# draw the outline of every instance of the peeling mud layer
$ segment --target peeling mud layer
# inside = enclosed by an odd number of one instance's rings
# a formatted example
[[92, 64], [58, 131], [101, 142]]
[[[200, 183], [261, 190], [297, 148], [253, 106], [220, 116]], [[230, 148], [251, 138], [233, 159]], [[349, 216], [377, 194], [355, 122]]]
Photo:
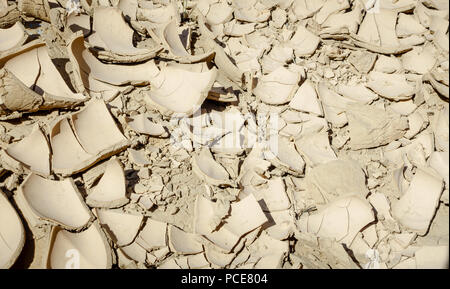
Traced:
[[330, 268], [449, 268], [449, 0], [209, 0], [187, 1], [163, 0], [0, 0], [0, 268], [283, 268], [287, 269]]

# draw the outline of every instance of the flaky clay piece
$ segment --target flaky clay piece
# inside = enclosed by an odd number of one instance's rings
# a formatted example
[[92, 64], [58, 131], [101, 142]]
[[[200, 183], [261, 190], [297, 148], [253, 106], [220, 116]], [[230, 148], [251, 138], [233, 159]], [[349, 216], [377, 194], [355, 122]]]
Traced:
[[129, 145], [128, 141], [118, 128], [114, 120], [103, 101], [99, 100], [92, 100], [84, 109], [71, 115], [70, 118], [63, 118], [59, 121], [51, 128], [50, 141], [52, 148], [52, 164], [53, 171], [65, 175], [70, 175], [85, 170], [97, 162], [115, 154], [123, 150]]
[[27, 35], [24, 27], [20, 22], [16, 22], [12, 27], [5, 29], [1, 29], [0, 27], [0, 39], [2, 39], [0, 42], [0, 54], [13, 48], [22, 45], [25, 41], [28, 36]]
[[72, 179], [66, 179], [62, 181], [53, 181], [45, 179], [34, 174], [30, 174], [21, 186], [18, 193], [19, 207], [29, 208], [33, 216], [40, 220], [47, 221], [53, 224], [57, 224], [69, 230], [80, 230], [86, 227], [93, 216], [85, 204], [81, 195]]
[[10, 268], [14, 263], [20, 254], [24, 245], [25, 241], [25, 231], [19, 216], [13, 207], [4, 193], [0, 189], [0, 216], [3, 221], [0, 226], [0, 268], [5, 269]]
[[167, 66], [154, 78], [154, 88], [151, 89], [145, 99], [146, 102], [149, 107], [155, 108], [163, 114], [177, 116], [189, 116], [198, 110], [207, 97], [210, 90], [217, 76], [217, 70], [216, 68], [203, 72], [194, 72], [173, 66]]
[[122, 165], [118, 159], [114, 158], [107, 162], [105, 171], [102, 177], [98, 183], [93, 189], [91, 193], [87, 196], [86, 201], [87, 204], [92, 207], [98, 207], [111, 208], [123, 206], [125, 204], [129, 201], [126, 195], [126, 189], [125, 178], [123, 169]]
[[93, 22], [93, 34], [88, 39], [90, 50], [101, 60], [113, 63], [126, 63], [141, 62], [155, 57], [163, 48], [159, 46], [156, 46], [151, 49], [143, 49], [134, 47], [132, 41], [134, 31], [131, 29], [125, 21], [122, 15], [122, 11], [117, 8], [111, 7], [97, 7], [94, 9]]
[[105, 234], [96, 221], [89, 228], [81, 232], [73, 233], [57, 227], [53, 227], [50, 240], [47, 263], [47, 268], [52, 269], [110, 269], [112, 265], [112, 251]]
[[3, 159], [8, 165], [12, 165], [12, 167], [23, 167], [40, 175], [46, 176], [50, 175], [50, 148], [46, 137], [38, 126], [34, 126], [33, 130], [30, 135], [18, 142], [10, 145], [4, 152]]

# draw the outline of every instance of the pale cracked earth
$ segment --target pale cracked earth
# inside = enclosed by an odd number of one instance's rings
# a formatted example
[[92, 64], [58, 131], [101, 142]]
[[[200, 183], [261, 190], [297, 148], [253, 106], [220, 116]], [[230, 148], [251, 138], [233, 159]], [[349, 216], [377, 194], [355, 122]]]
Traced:
[[449, 268], [449, 0], [209, 0], [187, 1], [163, 0], [0, 0], [0, 268], [411, 268]]

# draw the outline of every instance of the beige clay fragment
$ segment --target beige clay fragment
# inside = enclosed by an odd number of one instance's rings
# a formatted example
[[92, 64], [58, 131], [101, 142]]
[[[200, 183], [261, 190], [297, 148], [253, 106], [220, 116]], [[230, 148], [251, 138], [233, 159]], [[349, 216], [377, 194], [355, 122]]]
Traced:
[[20, 13], [18, 9], [16, 4], [14, 4], [8, 5], [8, 4], [7, 0], [1, 0], [0, 3], [0, 27], [1, 29], [5, 29], [10, 27], [20, 20]]
[[[37, 40], [29, 43], [17, 50], [13, 49], [12, 51], [0, 58], [0, 91], [3, 91], [0, 97], [1, 106], [0, 109], [0, 119], [5, 112], [32, 112], [42, 109], [48, 109], [66, 107], [71, 107], [81, 103], [87, 99], [85, 95], [73, 91], [66, 82], [48, 54], [49, 50], [43, 43]], [[14, 113], [6, 117], [8, 118], [14, 117]]]
[[305, 135], [295, 141], [295, 146], [297, 150], [302, 156], [305, 160], [306, 164], [313, 167], [319, 164], [325, 163], [337, 159], [336, 155], [330, 145], [327, 133], [325, 132], [315, 134]]
[[347, 113], [349, 124], [348, 128], [350, 133], [350, 147], [355, 150], [366, 148], [378, 147], [378, 146], [387, 144], [400, 138], [403, 136], [409, 127], [407, 119], [397, 114], [386, 111], [374, 107], [354, 104], [349, 106]]
[[293, 48], [296, 56], [308, 56], [313, 54], [317, 48], [320, 42], [320, 38], [301, 25], [298, 25], [297, 30], [288, 44]]
[[92, 214], [84, 203], [81, 195], [72, 179], [66, 179], [62, 181], [53, 181], [45, 179], [34, 174], [30, 174], [22, 184], [18, 190], [17, 199], [18, 204], [24, 214], [41, 221], [59, 225], [69, 230], [79, 230], [85, 228], [92, 218]]
[[325, 82], [320, 82], [317, 86], [317, 91], [323, 108], [325, 119], [335, 127], [343, 127], [348, 121], [345, 111], [346, 111], [346, 104], [356, 102], [350, 99], [343, 97], [335, 92], [331, 90]]
[[174, 226], [169, 225], [168, 230], [168, 234], [170, 243], [170, 247], [176, 252], [183, 254], [194, 254], [199, 253], [203, 251], [203, 247], [201, 243], [198, 235], [192, 233], [188, 233]]
[[285, 171], [286, 171], [294, 175], [299, 176], [303, 174], [305, 166], [305, 162], [301, 156], [296, 149], [294, 142], [289, 141], [287, 138], [279, 136], [273, 147], [269, 151], [265, 153], [267, 155], [266, 159], [270, 161], [274, 165]]
[[293, 97], [296, 91], [301, 78], [299, 73], [292, 72], [284, 67], [281, 67], [267, 75], [263, 76], [258, 80], [258, 84], [252, 92], [265, 103], [275, 105], [284, 104], [290, 101]]
[[70, 175], [84, 170], [98, 161], [114, 154], [124, 149], [128, 146], [128, 141], [123, 135], [117, 127], [104, 102], [99, 100], [93, 100], [81, 111], [71, 115], [70, 120], [64, 117], [52, 127], [50, 135], [50, 141], [52, 149], [52, 169], [56, 172], [65, 175]]
[[386, 74], [374, 71], [369, 74], [369, 81], [367, 84], [368, 87], [381, 96], [390, 100], [395, 100], [395, 101], [411, 99], [416, 92], [415, 84], [408, 82], [405, 75], [399, 74]]
[[112, 153], [123, 149], [128, 144], [128, 140], [124, 136], [116, 125], [112, 116], [103, 101], [93, 100], [82, 110], [71, 115], [71, 121], [75, 134], [81, 145], [88, 153], [95, 155], [111, 154]]
[[47, 268], [52, 269], [110, 269], [112, 265], [112, 254], [110, 246], [104, 233], [96, 221], [89, 228], [81, 232], [77, 232], [75, 233], [64, 230], [58, 227], [53, 227], [49, 249], [47, 264]]
[[360, 102], [363, 104], [369, 104], [378, 99], [378, 95], [373, 92], [364, 85], [362, 84], [352, 86], [350, 85], [338, 84], [336, 91], [339, 94], [345, 97], [355, 101]]
[[323, 238], [332, 238], [339, 242], [350, 246], [359, 231], [368, 224], [374, 220], [374, 216], [370, 204], [365, 200], [357, 196], [348, 196], [337, 199], [323, 208], [318, 213], [303, 217], [299, 221], [299, 227], [302, 232], [307, 232]]
[[13, 167], [17, 167], [20, 171], [21, 166], [25, 168], [40, 175], [46, 176], [50, 175], [50, 148], [46, 137], [38, 126], [34, 126], [32, 131], [29, 135], [18, 142], [10, 145], [3, 153], [3, 161], [7, 164]]
[[315, 114], [319, 116], [323, 116], [323, 110], [320, 101], [318, 100], [317, 93], [313, 85], [310, 81], [306, 80], [300, 87], [297, 91], [292, 100], [290, 101], [289, 106], [294, 109], [300, 111], [307, 112]]
[[237, 244], [239, 241], [239, 236], [236, 235], [223, 226], [222, 225], [219, 229], [217, 224], [222, 222], [221, 217], [217, 222], [217, 217], [214, 211], [214, 203], [206, 198], [199, 194], [196, 199], [195, 206], [194, 233], [201, 235], [213, 243], [220, 248], [226, 251], [226, 253], [230, 252]]
[[366, 179], [365, 174], [357, 162], [350, 160], [334, 160], [314, 167], [307, 175], [305, 179], [308, 194], [312, 196], [318, 204], [323, 204], [334, 200], [342, 196], [351, 195], [356, 195], [364, 198], [368, 195], [368, 190], [365, 183]]
[[129, 65], [105, 64], [98, 60], [84, 45], [84, 39], [80, 32], [73, 34], [72, 38], [67, 43], [69, 57], [74, 65], [75, 74], [78, 79], [77, 85], [82, 87], [87, 86], [88, 89], [89, 87], [88, 77], [91, 77], [99, 81], [118, 86], [132, 83], [137, 85], [149, 83], [151, 79], [160, 73], [153, 60], [141, 64]]
[[114, 210], [96, 209], [96, 213], [101, 224], [107, 231], [114, 242], [120, 247], [126, 246], [131, 244], [136, 237], [141, 226], [143, 220], [143, 216], [139, 215], [128, 214], [123, 212], [119, 210]]
[[11, 267], [19, 256], [21, 252], [25, 242], [25, 233], [24, 228], [18, 214], [10, 203], [8, 199], [4, 193], [0, 190], [0, 216], [3, 221], [0, 226], [0, 268], [7, 269]]
[[12, 49], [21, 45], [25, 42], [28, 36], [25, 31], [24, 27], [20, 22], [16, 22], [12, 27], [5, 29], [1, 29], [0, 27], [0, 55], [4, 52], [10, 49]]
[[396, 27], [398, 12], [387, 9], [380, 9], [379, 13], [366, 13], [366, 14], [360, 26], [357, 34], [352, 34], [352, 38], [356, 45], [367, 49], [373, 52], [388, 54], [398, 54], [410, 50], [412, 45], [406, 45], [401, 43], [396, 33]]
[[169, 136], [164, 126], [159, 123], [152, 122], [145, 114], [139, 114], [137, 115], [132, 117], [132, 119], [128, 124], [132, 130], [133, 130], [139, 133], [157, 137], [165, 137]]
[[136, 242], [147, 251], [152, 251], [164, 247], [168, 245], [167, 228], [167, 223], [161, 222], [147, 218], [144, 225], [142, 229], [139, 233], [136, 239]]
[[[179, 32], [179, 28], [177, 25], [176, 21], [171, 21], [165, 26], [162, 32], [161, 38], [163, 43], [170, 53], [170, 57], [182, 63], [196, 63], [204, 61], [212, 57], [213, 56], [213, 52], [196, 55], [189, 54], [182, 42], [180, 36]], [[185, 32], [190, 33], [188, 28]]]
[[204, 148], [200, 153], [193, 156], [192, 161], [192, 167], [195, 174], [202, 180], [209, 184], [216, 185], [224, 185], [230, 183], [229, 174], [221, 164], [216, 161], [208, 148]]
[[121, 10], [113, 7], [98, 7], [94, 9], [93, 20], [93, 34], [87, 38], [91, 51], [101, 60], [113, 63], [128, 63], [141, 62], [155, 57], [163, 48], [159, 46], [156, 46], [151, 49], [143, 49], [134, 47], [132, 41], [133, 35], [133, 31], [128, 25], [123, 18]]
[[392, 209], [393, 215], [403, 226], [412, 231], [416, 232], [420, 235], [423, 235], [427, 232], [428, 228], [438, 206], [443, 186], [443, 180], [432, 173], [422, 169], [418, 169], [415, 174], [408, 189], [398, 202], [394, 204]]
[[174, 66], [169, 65], [162, 69], [154, 81], [152, 87], [145, 99], [148, 105], [157, 109], [163, 114], [172, 115], [178, 115], [189, 116], [196, 112], [207, 97], [208, 93], [216, 79], [217, 71], [215, 68], [204, 72], [193, 72]]
[[113, 208], [120, 207], [129, 202], [126, 196], [126, 186], [124, 173], [122, 165], [117, 158], [113, 158], [107, 163], [105, 171], [102, 177], [96, 186], [92, 190], [89, 194], [86, 199], [86, 203], [91, 207]]

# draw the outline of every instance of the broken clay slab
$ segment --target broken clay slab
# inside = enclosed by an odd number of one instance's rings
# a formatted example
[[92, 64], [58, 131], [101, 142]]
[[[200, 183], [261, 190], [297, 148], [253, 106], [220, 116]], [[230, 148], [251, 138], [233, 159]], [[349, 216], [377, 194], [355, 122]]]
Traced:
[[301, 79], [300, 73], [296, 73], [289, 70], [283, 67], [280, 67], [269, 74], [262, 76], [258, 81], [258, 85], [254, 88], [253, 92], [260, 100], [268, 104], [277, 105], [284, 104], [290, 101], [293, 97], [298, 88], [298, 84]]
[[295, 33], [288, 43], [287, 45], [293, 48], [294, 52], [297, 57], [308, 56], [313, 55], [320, 43], [320, 38], [311, 32], [306, 28], [300, 24], [299, 24]]
[[123, 247], [131, 244], [135, 239], [142, 224], [143, 220], [143, 216], [125, 213], [120, 210], [114, 210], [96, 209], [96, 214], [103, 228], [107, 231], [111, 238], [119, 247]]
[[70, 232], [56, 226], [52, 229], [50, 241], [48, 249], [48, 257], [46, 266], [50, 269], [110, 269], [113, 263], [112, 256], [112, 251], [105, 234], [96, 221], [89, 228], [81, 232]]
[[84, 39], [81, 32], [78, 32], [73, 34], [67, 42], [68, 55], [74, 67], [74, 75], [76, 79], [76, 86], [80, 89], [89, 88], [89, 76], [97, 80], [111, 85], [118, 86], [129, 84], [140, 85], [148, 84], [159, 72], [159, 70], [153, 60], [148, 61], [140, 64], [125, 65], [113, 64], [106, 64], [97, 59], [89, 50], [85, 48]]
[[0, 189], [0, 217], [3, 221], [0, 226], [0, 236], [3, 236], [0, 240], [0, 268], [7, 269], [11, 267], [19, 256], [21, 252], [25, 242], [25, 231], [19, 216], [13, 207], [4, 193]]
[[115, 63], [132, 63], [145, 61], [155, 57], [163, 48], [159, 46], [152, 47], [151, 49], [141, 48], [137, 48], [133, 46], [133, 29], [128, 26], [123, 17], [122, 12], [120, 9], [113, 7], [95, 7], [93, 15], [93, 33], [86, 39], [90, 50], [97, 58], [106, 62]]
[[156, 249], [159, 249], [168, 245], [168, 224], [166, 223], [147, 218], [144, 225], [142, 229], [139, 233], [135, 241], [148, 252], [152, 251]]
[[350, 138], [349, 146], [354, 150], [357, 150], [367, 148], [372, 148], [387, 144], [400, 138], [405, 134], [409, 127], [407, 118], [401, 116], [401, 115], [371, 106], [356, 104], [350, 104], [346, 113], [349, 123], [348, 127]]
[[127, 122], [131, 129], [139, 133], [148, 135], [158, 137], [164, 138], [169, 136], [167, 132], [165, 127], [162, 124], [151, 121], [146, 114], [137, 114], [139, 115], [132, 116], [131, 121]]
[[6, 51], [15, 48], [24, 44], [28, 37], [28, 35], [26, 34], [24, 26], [19, 22], [16, 22], [12, 27], [5, 29], [0, 29], [0, 55]]
[[323, 116], [323, 111], [321, 103], [318, 98], [317, 93], [313, 84], [309, 80], [305, 80], [297, 91], [292, 99], [289, 104], [290, 107], [296, 110], [305, 112], [312, 113], [319, 116]]
[[179, 28], [176, 21], [171, 21], [165, 26], [160, 37], [163, 44], [169, 51], [169, 57], [181, 63], [196, 63], [205, 61], [213, 56], [214, 52], [207, 52], [202, 54], [194, 55], [189, 54], [182, 42], [180, 35], [185, 34], [191, 33], [189, 29], [185, 29], [179, 34]]
[[204, 251], [203, 247], [200, 241], [200, 237], [196, 234], [186, 232], [173, 225], [169, 225], [168, 228], [169, 243], [172, 250], [181, 254], [196, 254]]
[[231, 184], [230, 178], [229, 174], [223, 166], [216, 161], [208, 148], [203, 148], [200, 152], [192, 157], [192, 169], [197, 176], [202, 180], [209, 184], [214, 185], [224, 185]]
[[285, 137], [279, 136], [276, 141], [269, 144], [270, 150], [265, 151], [265, 155], [266, 159], [270, 161], [273, 165], [295, 176], [299, 176], [303, 175], [305, 167], [305, 161], [295, 148], [295, 144]]
[[442, 193], [443, 185], [443, 180], [432, 172], [418, 168], [413, 178], [408, 189], [398, 202], [394, 204], [392, 209], [393, 217], [409, 230], [416, 232], [420, 235], [424, 235], [428, 230], [431, 221], [439, 204], [440, 197]]
[[320, 164], [326, 163], [333, 160], [337, 160], [336, 154], [332, 148], [329, 142], [328, 134], [323, 131], [318, 133], [312, 133], [304, 135], [295, 141], [295, 146], [297, 150], [303, 158], [308, 166], [313, 167]]
[[398, 12], [387, 9], [382, 9], [380, 8], [378, 13], [367, 13], [362, 21], [357, 34], [351, 33], [351, 37], [355, 45], [370, 50], [370, 51], [385, 54], [398, 54], [410, 50], [412, 46], [401, 42], [396, 33], [396, 27], [398, 15]]
[[129, 145], [128, 141], [118, 128], [111, 114], [102, 100], [93, 100], [82, 110], [70, 115], [70, 122], [68, 118], [63, 118], [52, 127], [50, 137], [50, 141], [52, 149], [52, 167], [53, 171], [64, 175], [70, 175], [84, 170], [99, 161], [123, 150]]
[[16, 143], [9, 145], [5, 151], [2, 151], [2, 159], [5, 163], [3, 164], [10, 166], [13, 171], [23, 171], [23, 168], [43, 176], [50, 176], [50, 147], [47, 138], [37, 124], [35, 125], [31, 133], [20, 141]]
[[15, 198], [18, 205], [24, 215], [31, 226], [48, 223], [59, 225], [68, 230], [80, 230], [86, 227], [93, 217], [91, 213], [85, 204], [81, 195], [72, 179], [65, 179], [61, 181], [54, 181], [46, 179], [34, 174], [30, 174], [25, 180], [19, 188]]
[[375, 71], [372, 71], [369, 75], [369, 80], [367, 86], [379, 95], [387, 99], [396, 101], [407, 100], [411, 99], [417, 91], [417, 84], [412, 83], [408, 81], [406, 75], [402, 74], [387, 74]]
[[369, 192], [366, 186], [366, 177], [364, 172], [358, 163], [352, 160], [340, 160], [331, 161], [317, 166], [309, 171], [305, 179], [307, 191], [318, 204], [324, 204], [346, 195], [356, 195], [365, 198]]
[[112, 158], [107, 162], [104, 174], [103, 175], [96, 186], [91, 191], [86, 198], [86, 202], [90, 207], [111, 208], [115, 208], [120, 207], [124, 205], [130, 201], [126, 196], [126, 182], [123, 168], [121, 162], [116, 158]]
[[179, 66], [168, 65], [162, 69], [158, 76], [153, 79], [152, 88], [148, 93], [145, 99], [147, 105], [158, 110], [164, 115], [183, 116], [190, 116], [198, 110], [207, 97], [209, 92], [215, 81], [217, 74], [216, 68], [202, 72], [194, 72], [184, 69]]
[[0, 97], [2, 104], [0, 111], [0, 117], [5, 119], [4, 113], [8, 119], [15, 116], [14, 112], [34, 112], [40, 109], [45, 110], [56, 108], [72, 107], [81, 103], [87, 99], [86, 96], [72, 89], [72, 85], [67, 83], [58, 69], [49, 55], [49, 48], [43, 43], [39, 41], [33, 41], [17, 50], [14, 50], [10, 53], [6, 54], [0, 58], [0, 91], [3, 90], [2, 96]]
[[310, 215], [302, 216], [299, 221], [298, 225], [301, 232], [305, 232], [313, 234], [318, 237], [331, 238], [339, 242], [350, 246], [359, 231], [367, 225], [375, 220], [371, 205], [366, 200], [356, 196], [346, 196], [335, 200], [322, 208], [317, 213]]

